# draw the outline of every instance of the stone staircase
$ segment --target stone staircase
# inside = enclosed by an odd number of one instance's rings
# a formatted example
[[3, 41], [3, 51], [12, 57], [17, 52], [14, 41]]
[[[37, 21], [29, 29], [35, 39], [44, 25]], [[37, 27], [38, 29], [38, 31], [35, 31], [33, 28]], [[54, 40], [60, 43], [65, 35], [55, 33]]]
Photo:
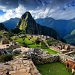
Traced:
[[10, 63], [12, 64], [10, 64], [12, 67], [12, 71], [9, 72], [10, 75], [40, 75], [40, 74], [34, 65], [31, 59], [27, 60], [25, 60], [21, 58], [17, 59], [14, 61]]

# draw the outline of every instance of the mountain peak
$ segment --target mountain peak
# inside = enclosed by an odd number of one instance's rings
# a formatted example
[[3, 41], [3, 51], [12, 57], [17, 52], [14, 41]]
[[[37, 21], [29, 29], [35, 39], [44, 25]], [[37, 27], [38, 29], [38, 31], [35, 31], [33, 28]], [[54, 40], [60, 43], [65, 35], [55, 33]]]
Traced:
[[[46, 35], [51, 36], [55, 38], [57, 38], [57, 34], [56, 31], [50, 28], [43, 26], [42, 26], [37, 23], [36, 22], [32, 16], [31, 16], [30, 12], [27, 12], [23, 14], [19, 22], [18, 27], [19, 29], [27, 34], [33, 34]], [[54, 36], [54, 34], [55, 34], [55, 35]]]
[[32, 16], [30, 12], [26, 12], [22, 15], [22, 19], [28, 18], [26, 19], [30, 18], [28, 17], [32, 18]]
[[18, 25], [20, 26], [20, 30], [25, 30], [28, 24], [30, 27], [34, 24], [36, 24], [36, 23], [32, 16], [30, 12], [25, 12], [22, 16]]

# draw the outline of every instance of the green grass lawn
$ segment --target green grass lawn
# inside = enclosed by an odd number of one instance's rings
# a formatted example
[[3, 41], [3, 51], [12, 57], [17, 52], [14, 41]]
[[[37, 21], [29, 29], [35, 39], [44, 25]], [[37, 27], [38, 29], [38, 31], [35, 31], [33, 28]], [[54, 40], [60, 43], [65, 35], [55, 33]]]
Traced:
[[[29, 37], [28, 37], [24, 39], [22, 38], [18, 38], [16, 41], [20, 43], [22, 45], [23, 42], [25, 42], [29, 48], [41, 48], [41, 45], [42, 44], [36, 44], [34, 41], [37, 39], [35, 38], [29, 39]], [[48, 48], [43, 48], [45, 49], [42, 48], [44, 51], [47, 51], [51, 54], [57, 54], [58, 52]]]
[[49, 52], [47, 53], [53, 54], [55, 54], [60, 53], [51, 49], [42, 49]]
[[33, 42], [27, 38], [25, 38], [24, 42], [29, 45], [29, 44], [33, 44]]
[[68, 72], [66, 69], [65, 65], [59, 62], [55, 62], [53, 63], [41, 65], [38, 65], [36, 66], [39, 71], [42, 75], [71, 75], [71, 72]]
[[38, 44], [31, 44], [33, 45], [28, 45], [30, 49], [31, 48], [40, 48], [40, 45]]

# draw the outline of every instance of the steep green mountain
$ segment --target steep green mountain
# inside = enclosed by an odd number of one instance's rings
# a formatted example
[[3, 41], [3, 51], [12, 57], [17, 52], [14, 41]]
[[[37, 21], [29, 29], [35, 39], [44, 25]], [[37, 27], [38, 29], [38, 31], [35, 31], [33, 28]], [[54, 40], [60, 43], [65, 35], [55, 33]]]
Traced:
[[75, 29], [75, 19], [64, 20], [60, 19], [57, 20], [53, 18], [49, 17], [45, 18], [40, 18], [36, 19], [36, 21], [37, 23], [42, 25], [45, 26], [49, 27], [55, 30], [56, 32], [57, 30], [57, 32], [61, 38], [64, 38], [67, 34], [71, 33], [71, 31]]
[[65, 39], [67, 43], [74, 45], [75, 45], [75, 29], [73, 30], [72, 31], [72, 32], [63, 38]]
[[0, 23], [0, 31], [3, 30], [7, 30], [5, 26], [3, 25], [5, 24]]
[[57, 34], [56, 31], [51, 28], [44, 26], [41, 25], [36, 23], [36, 21], [35, 21], [30, 13], [31, 12], [27, 12], [23, 14], [19, 22], [18, 26], [20, 30], [26, 32], [28, 34], [35, 34], [46, 35], [51, 36], [55, 38], [57, 38]]
[[75, 33], [75, 28], [73, 31], [72, 29], [71, 35], [74, 35]]

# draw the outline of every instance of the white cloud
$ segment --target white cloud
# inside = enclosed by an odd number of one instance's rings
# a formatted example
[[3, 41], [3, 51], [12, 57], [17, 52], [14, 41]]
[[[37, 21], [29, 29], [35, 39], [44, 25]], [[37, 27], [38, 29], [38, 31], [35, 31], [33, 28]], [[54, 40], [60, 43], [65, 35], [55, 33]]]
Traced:
[[33, 10], [29, 10], [24, 7], [23, 5], [19, 4], [19, 6], [17, 8], [13, 9], [8, 9], [8, 11], [5, 7], [1, 6], [0, 5], [0, 9], [4, 11], [5, 12], [6, 12], [4, 15], [0, 16], [0, 22], [3, 22], [10, 19], [11, 18], [16, 18], [16, 17], [20, 18], [24, 12], [25, 13], [27, 11], [29, 11], [35, 19], [40, 18], [51, 17], [55, 19], [71, 19], [75, 17], [75, 9], [74, 11], [75, 8], [73, 7], [66, 7], [64, 6], [66, 10], [62, 10], [62, 8], [58, 6], [53, 8], [48, 7], [44, 8], [41, 8], [39, 7]]
[[19, 5], [19, 7], [15, 9], [12, 9], [6, 10], [4, 7], [3, 11], [6, 12], [5, 14], [0, 16], [0, 22], [3, 22], [10, 19], [11, 18], [16, 18], [16, 17], [20, 18], [22, 14], [26, 11], [24, 7], [21, 5]]
[[20, 18], [22, 14], [26, 12], [26, 10], [24, 6], [20, 5], [19, 6], [19, 7], [15, 9], [16, 16], [15, 14], [15, 16]]
[[6, 9], [6, 7], [0, 5], [0, 7], [1, 11], [2, 9]]
[[4, 15], [0, 16], [0, 22], [3, 22], [10, 19], [11, 18], [16, 18], [16, 17], [20, 18], [24, 12], [25, 13], [27, 11], [29, 11], [35, 19], [38, 18], [46, 18], [44, 17], [48, 16], [50, 10], [51, 13], [55, 10], [51, 9], [51, 11], [49, 8], [43, 9], [45, 8], [40, 9], [38, 8], [35, 10], [27, 10], [24, 6], [20, 5], [19, 6], [19, 7], [15, 9], [8, 9], [10, 10], [3, 9], [4, 12], [6, 12]]

